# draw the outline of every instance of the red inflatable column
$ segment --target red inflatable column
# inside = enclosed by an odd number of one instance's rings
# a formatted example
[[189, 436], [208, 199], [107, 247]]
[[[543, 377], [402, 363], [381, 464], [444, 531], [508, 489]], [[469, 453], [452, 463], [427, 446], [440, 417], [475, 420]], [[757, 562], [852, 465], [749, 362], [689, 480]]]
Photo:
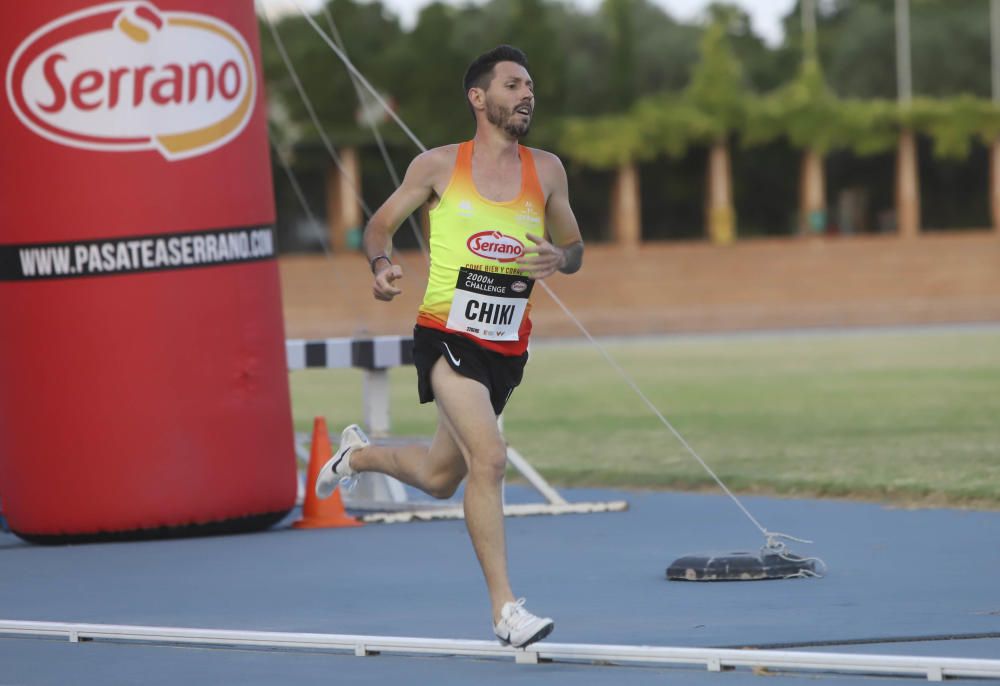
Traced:
[[0, 497], [11, 528], [25, 539], [51, 541], [257, 528], [272, 524], [294, 505], [296, 482], [279, 284], [272, 227], [274, 216], [256, 21], [252, 1], [168, 0], [98, 4], [76, 0], [8, 3], [0, 29], [5, 95], [0, 106], [2, 153], [0, 188]]

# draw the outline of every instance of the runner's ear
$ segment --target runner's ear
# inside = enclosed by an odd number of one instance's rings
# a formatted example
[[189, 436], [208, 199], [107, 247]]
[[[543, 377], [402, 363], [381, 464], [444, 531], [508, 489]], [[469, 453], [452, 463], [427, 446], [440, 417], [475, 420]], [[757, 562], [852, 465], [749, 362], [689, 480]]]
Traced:
[[468, 90], [467, 97], [471, 107], [474, 109], [481, 109], [485, 108], [485, 90], [477, 87], [473, 87]]

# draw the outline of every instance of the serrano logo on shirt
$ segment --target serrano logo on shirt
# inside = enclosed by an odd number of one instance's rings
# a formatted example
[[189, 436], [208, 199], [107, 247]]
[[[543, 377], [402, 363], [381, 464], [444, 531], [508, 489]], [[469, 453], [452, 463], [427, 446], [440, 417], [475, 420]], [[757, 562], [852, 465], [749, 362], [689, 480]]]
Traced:
[[106, 3], [68, 14], [46, 24], [23, 40], [12, 56], [6, 76], [6, 92], [12, 108], [22, 123], [39, 135], [62, 145], [104, 151], [156, 150], [169, 161], [212, 152], [238, 135], [251, 117], [255, 95], [255, 68], [247, 42], [235, 28], [211, 15], [201, 13], [164, 11], [147, 1]]
[[524, 246], [522, 242], [499, 231], [484, 231], [472, 235], [467, 242], [468, 249], [478, 256], [495, 260], [502, 263], [514, 261], [524, 253]]

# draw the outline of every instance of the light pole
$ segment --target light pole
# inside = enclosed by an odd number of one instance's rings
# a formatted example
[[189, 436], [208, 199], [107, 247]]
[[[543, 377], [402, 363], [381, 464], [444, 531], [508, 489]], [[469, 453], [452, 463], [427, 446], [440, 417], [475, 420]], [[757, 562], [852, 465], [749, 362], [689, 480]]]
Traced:
[[[991, 0], [990, 9], [991, 65], [991, 92], [994, 105], [1000, 107], [1000, 0]], [[995, 232], [1000, 233], [1000, 137], [996, 137], [990, 144], [990, 203], [992, 224]]]
[[[908, 128], [903, 128], [900, 133], [897, 157], [896, 209], [899, 236], [907, 238], [916, 237], [920, 231], [920, 203], [916, 140], [914, 132]], [[898, 100], [900, 108], [908, 107], [912, 101], [912, 85], [909, 0], [895, 0], [896, 47], [897, 87]]]
[[895, 0], [896, 50], [897, 84], [897, 93], [900, 104], [909, 104], [912, 99], [912, 79], [911, 56], [910, 23], [909, 0]]
[[[813, 147], [806, 146], [803, 151], [800, 174], [798, 232], [803, 235], [822, 233], [826, 227], [827, 219], [827, 205], [825, 175], [823, 155]], [[803, 66], [807, 67], [810, 61], [814, 61], [818, 64], [818, 54], [816, 0], [800, 0], [803, 41]]]
[[817, 57], [817, 32], [816, 9], [816, 0], [802, 0], [801, 9], [801, 15], [803, 39], [804, 51], [806, 57]]

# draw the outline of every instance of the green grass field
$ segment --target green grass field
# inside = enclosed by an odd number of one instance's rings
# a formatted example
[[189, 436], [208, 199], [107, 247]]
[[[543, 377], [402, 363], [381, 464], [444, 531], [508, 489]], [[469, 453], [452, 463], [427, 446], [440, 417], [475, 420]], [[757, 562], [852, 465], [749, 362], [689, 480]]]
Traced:
[[[662, 338], [607, 342], [607, 349], [679, 431], [734, 491], [870, 499], [905, 505], [953, 505], [1000, 508], [1000, 331], [994, 328], [829, 334]], [[523, 384], [515, 393], [504, 416], [507, 439], [555, 484], [698, 490], [715, 487], [708, 476], [591, 345], [584, 343], [539, 343], [534, 345]], [[325, 415], [334, 433], [346, 423], [362, 420], [360, 370], [308, 370], [291, 374], [296, 430], [307, 431], [314, 415]], [[419, 436], [433, 432], [434, 407], [417, 405], [414, 369], [401, 368], [391, 371], [393, 432]]]

